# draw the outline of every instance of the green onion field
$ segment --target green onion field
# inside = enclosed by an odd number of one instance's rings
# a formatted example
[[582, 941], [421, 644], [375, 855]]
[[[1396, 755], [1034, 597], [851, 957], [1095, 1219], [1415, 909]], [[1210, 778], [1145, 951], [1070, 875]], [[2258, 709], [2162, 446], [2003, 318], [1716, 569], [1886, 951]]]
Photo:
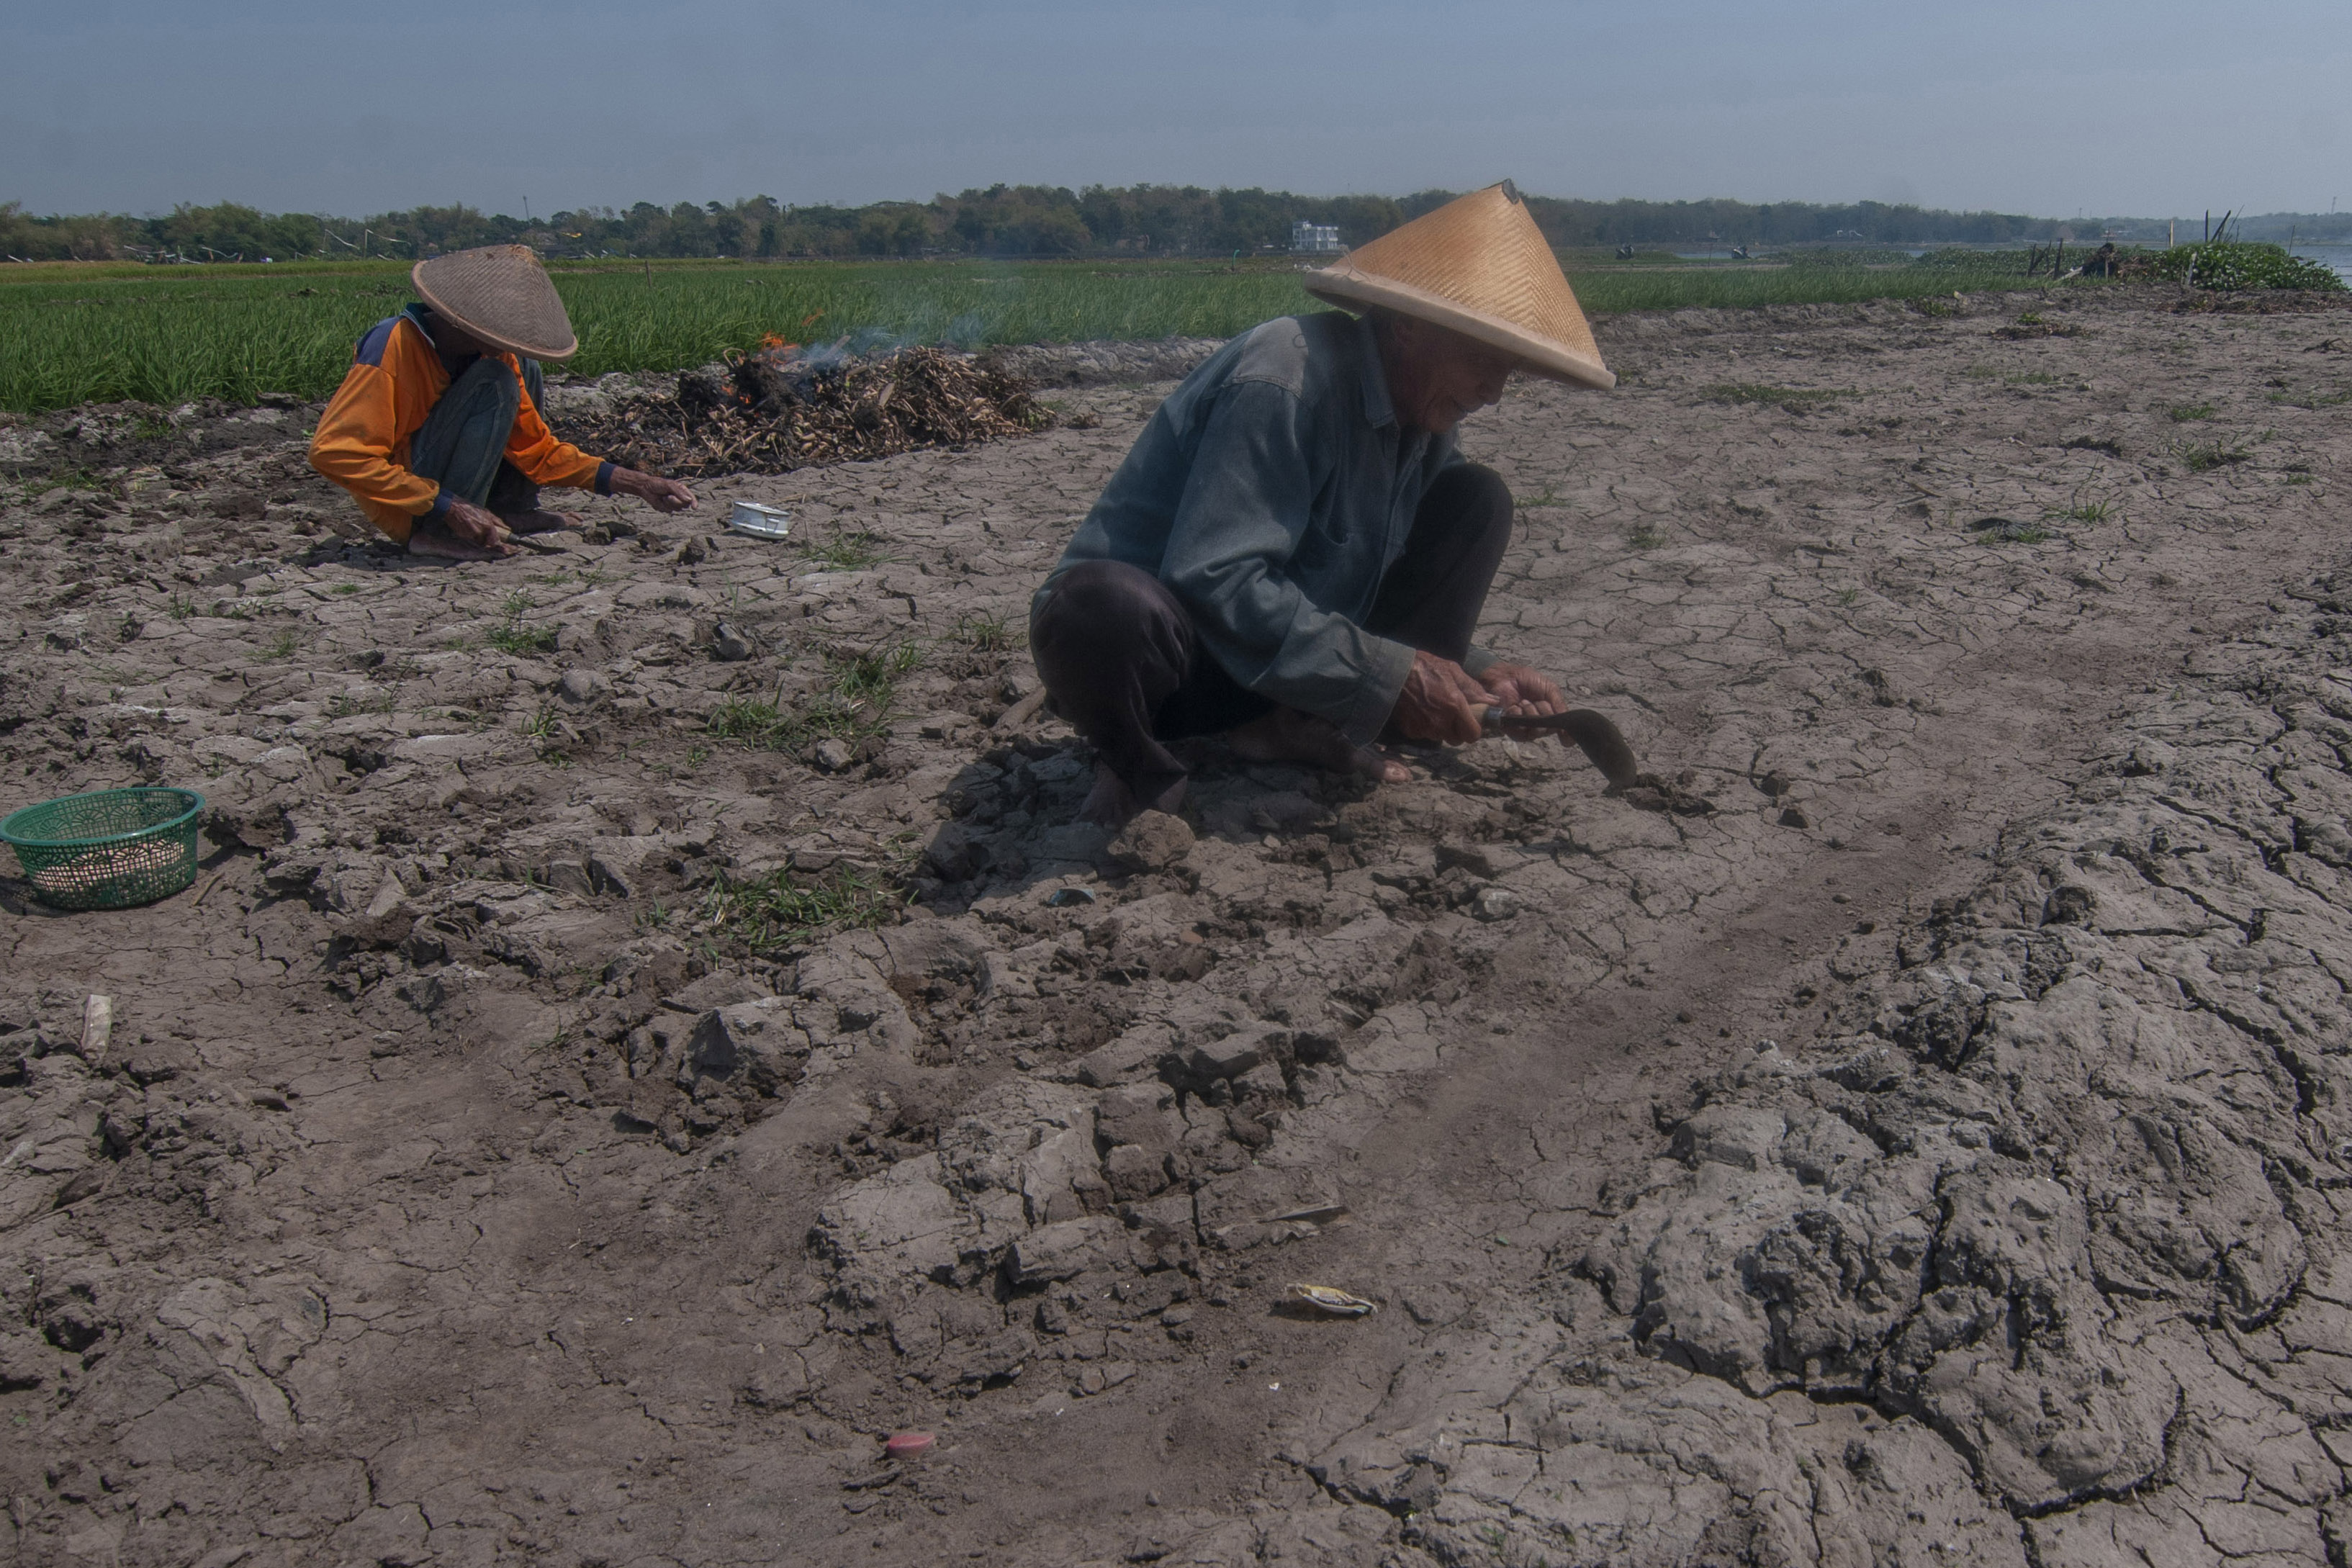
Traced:
[[[552, 269], [583, 346], [566, 368], [577, 374], [684, 368], [758, 345], [770, 333], [797, 342], [844, 338], [963, 344], [1230, 335], [1262, 321], [1313, 305], [1286, 258], [1261, 263], [1167, 261], [772, 263], [689, 261], [558, 264]], [[171, 405], [206, 395], [248, 403], [266, 391], [323, 397], [338, 383], [364, 329], [413, 298], [404, 262], [299, 262], [183, 268], [113, 263], [0, 266], [0, 409], [33, 413], [117, 399]], [[1687, 263], [1653, 254], [1627, 262], [1571, 253], [1563, 259], [1583, 302], [1592, 313], [1927, 296], [2021, 283], [2016, 254], [1984, 253], [1981, 264], [1845, 256], [1760, 263]]]

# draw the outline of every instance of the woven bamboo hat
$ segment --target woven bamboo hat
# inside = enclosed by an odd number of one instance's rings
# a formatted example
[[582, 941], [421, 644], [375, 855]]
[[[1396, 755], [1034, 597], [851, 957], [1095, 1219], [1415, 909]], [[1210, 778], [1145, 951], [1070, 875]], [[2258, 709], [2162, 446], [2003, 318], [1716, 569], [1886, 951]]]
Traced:
[[525, 357], [546, 361], [566, 360], [577, 352], [578, 342], [559, 294], [531, 248], [519, 244], [466, 249], [419, 261], [411, 270], [414, 287], [432, 310], [485, 342]]
[[1303, 279], [1308, 292], [1343, 306], [1381, 308], [1437, 324], [1517, 356], [1528, 370], [1549, 378], [1604, 389], [1614, 385], [1581, 310], [1554, 255], [1512, 184], [1507, 181], [1461, 197], [1351, 252], [1346, 258]]

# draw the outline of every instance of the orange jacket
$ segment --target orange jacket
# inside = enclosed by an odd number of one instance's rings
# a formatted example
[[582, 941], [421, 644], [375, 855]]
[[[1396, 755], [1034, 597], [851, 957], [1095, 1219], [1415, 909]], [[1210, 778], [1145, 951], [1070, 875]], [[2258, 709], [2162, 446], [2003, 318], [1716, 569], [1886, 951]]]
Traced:
[[[410, 307], [409, 311], [377, 323], [359, 342], [352, 368], [320, 418], [309, 452], [313, 468], [351, 492], [364, 514], [387, 536], [404, 544], [417, 518], [445, 512], [448, 499], [436, 481], [418, 476], [407, 467], [411, 438], [448, 387], [451, 377]], [[584, 454], [553, 436], [532, 402], [513, 353], [496, 355], [518, 378], [520, 403], [504, 457], [527, 478], [541, 486], [591, 488], [607, 494], [614, 464]]]

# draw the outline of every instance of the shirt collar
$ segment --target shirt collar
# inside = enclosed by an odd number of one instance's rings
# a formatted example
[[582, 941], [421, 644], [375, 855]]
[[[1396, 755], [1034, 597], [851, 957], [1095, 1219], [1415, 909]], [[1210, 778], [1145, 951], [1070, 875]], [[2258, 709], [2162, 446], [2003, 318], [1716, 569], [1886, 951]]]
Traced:
[[1355, 323], [1365, 369], [1362, 380], [1364, 414], [1368, 424], [1376, 428], [1396, 424], [1397, 417], [1371, 319], [1369, 315], [1358, 318]]
[[451, 366], [448, 356], [444, 355], [428, 325], [431, 316], [429, 309], [423, 301], [413, 301], [404, 307], [403, 314], [408, 317], [411, 322], [432, 347], [436, 356], [441, 358], [445, 369], [454, 375], [460, 373], [481, 356], [478, 354], [457, 356], [455, 367]]

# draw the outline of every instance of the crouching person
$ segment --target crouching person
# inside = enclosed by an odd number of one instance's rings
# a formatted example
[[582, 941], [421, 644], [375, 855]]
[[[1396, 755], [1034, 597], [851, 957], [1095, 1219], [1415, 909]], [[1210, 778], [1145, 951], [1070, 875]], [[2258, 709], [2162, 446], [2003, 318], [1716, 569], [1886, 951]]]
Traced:
[[1168, 742], [1220, 733], [1238, 754], [1402, 782], [1410, 772], [1378, 742], [1467, 742], [1480, 736], [1485, 709], [1543, 715], [1564, 710], [1559, 688], [1543, 674], [1475, 646], [1472, 636], [1512, 531], [1513, 500], [1497, 474], [1460, 458], [1453, 432], [1465, 416], [1498, 401], [1514, 369], [1601, 389], [1613, 384], [1565, 277], [1515, 189], [1507, 183], [1457, 199], [1306, 279], [1308, 290], [1353, 310], [1269, 321], [1213, 355], [1160, 407], [1032, 603], [1032, 653], [1056, 710], [1096, 746], [1098, 773], [1081, 816], [1108, 825], [1181, 804], [1186, 774]]
[[313, 468], [348, 490], [378, 530], [415, 554], [462, 560], [491, 560], [514, 553], [511, 535], [579, 525], [577, 514], [541, 510], [540, 487], [564, 487], [637, 496], [665, 513], [691, 508], [696, 500], [688, 486], [583, 454], [553, 436], [541, 414], [541, 361], [568, 359], [579, 346], [562, 303], [537, 257], [525, 246], [500, 246], [457, 252], [418, 262], [411, 279], [422, 300], [370, 329], [358, 344], [352, 366], [320, 419], [310, 450]]

